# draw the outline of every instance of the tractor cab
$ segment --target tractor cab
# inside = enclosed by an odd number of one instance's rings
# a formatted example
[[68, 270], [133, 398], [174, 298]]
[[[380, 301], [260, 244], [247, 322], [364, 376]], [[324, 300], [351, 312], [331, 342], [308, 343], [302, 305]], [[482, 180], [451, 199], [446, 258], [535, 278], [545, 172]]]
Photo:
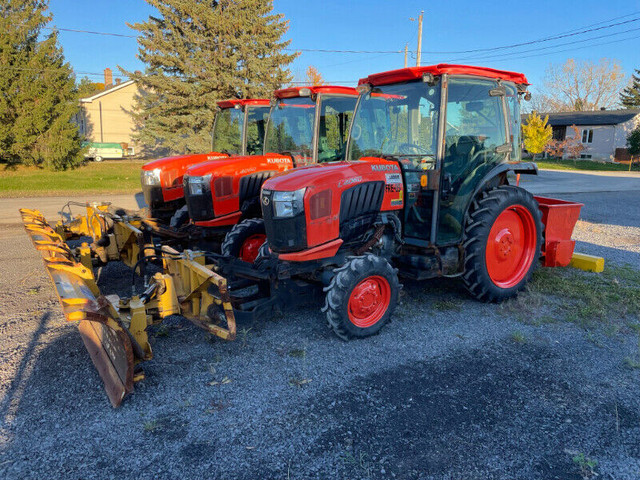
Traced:
[[269, 99], [231, 99], [218, 102], [211, 139], [211, 149], [210, 153], [174, 156], [153, 160], [143, 165], [141, 173], [141, 182], [145, 200], [150, 209], [151, 216], [166, 222], [176, 215], [184, 217], [186, 213], [182, 184], [184, 175], [187, 169], [195, 164], [234, 156], [255, 154], [262, 149], [265, 128], [270, 108]]
[[[398, 191], [398, 204], [402, 203], [404, 242], [418, 246], [457, 244], [462, 238], [465, 213], [475, 193], [490, 172], [494, 173], [496, 185], [505, 182], [506, 171], [520, 161], [519, 93], [524, 95], [527, 83], [524, 75], [482, 68], [440, 65], [432, 67], [414, 68], [374, 75], [361, 80], [359, 88], [362, 93], [350, 138], [348, 160], [359, 160], [365, 157], [376, 157], [398, 162], [403, 180], [385, 185], [387, 192]], [[519, 168], [532, 169], [527, 165]]]

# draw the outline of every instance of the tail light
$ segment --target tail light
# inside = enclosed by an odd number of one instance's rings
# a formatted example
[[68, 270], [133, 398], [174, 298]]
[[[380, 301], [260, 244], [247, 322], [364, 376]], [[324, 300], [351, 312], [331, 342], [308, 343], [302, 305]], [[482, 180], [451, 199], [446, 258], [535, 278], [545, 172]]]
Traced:
[[310, 216], [311, 220], [314, 220], [330, 215], [331, 211], [331, 207], [332, 193], [330, 189], [328, 189], [317, 193], [310, 197], [309, 202]]
[[214, 191], [216, 197], [222, 197], [230, 195], [233, 193], [233, 177], [229, 176], [224, 176], [215, 179], [214, 184]]

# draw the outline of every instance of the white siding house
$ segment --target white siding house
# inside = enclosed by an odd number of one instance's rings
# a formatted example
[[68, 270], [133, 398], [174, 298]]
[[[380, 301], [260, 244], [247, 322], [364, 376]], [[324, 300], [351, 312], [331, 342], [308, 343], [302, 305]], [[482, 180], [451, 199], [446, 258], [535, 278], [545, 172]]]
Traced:
[[634, 109], [612, 110], [548, 113], [541, 114], [542, 118], [549, 114], [548, 123], [553, 127], [553, 139], [560, 140], [574, 137], [573, 124], [577, 127], [581, 142], [584, 148], [581, 154], [581, 158], [591, 159], [601, 161], [610, 161], [627, 159], [628, 155], [626, 148], [627, 137], [631, 131], [640, 126], [640, 110]]

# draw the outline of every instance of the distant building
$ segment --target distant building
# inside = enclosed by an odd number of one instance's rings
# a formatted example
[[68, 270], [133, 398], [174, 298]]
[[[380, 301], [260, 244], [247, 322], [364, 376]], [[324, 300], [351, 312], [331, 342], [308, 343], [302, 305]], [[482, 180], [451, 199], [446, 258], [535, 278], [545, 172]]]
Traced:
[[[581, 142], [584, 148], [580, 156], [582, 158], [602, 161], [629, 160], [629, 156], [626, 146], [627, 137], [631, 131], [640, 126], [640, 110], [634, 109], [610, 110], [545, 113], [539, 114], [544, 118], [547, 114], [549, 118], [548, 122], [552, 127], [554, 140], [561, 140], [574, 137], [574, 131], [571, 127], [575, 125], [578, 129], [578, 134], [581, 138]], [[526, 120], [525, 114], [522, 119]]]
[[104, 71], [105, 77], [105, 89], [89, 97], [80, 100], [80, 112], [76, 115], [75, 120], [79, 127], [80, 133], [85, 136], [88, 141], [94, 143], [115, 143], [124, 144], [129, 150], [129, 154], [134, 154], [136, 146], [131, 138], [136, 127], [129, 113], [134, 107], [134, 97], [139, 92], [135, 82], [131, 80], [123, 82], [118, 79], [113, 83], [111, 68]]

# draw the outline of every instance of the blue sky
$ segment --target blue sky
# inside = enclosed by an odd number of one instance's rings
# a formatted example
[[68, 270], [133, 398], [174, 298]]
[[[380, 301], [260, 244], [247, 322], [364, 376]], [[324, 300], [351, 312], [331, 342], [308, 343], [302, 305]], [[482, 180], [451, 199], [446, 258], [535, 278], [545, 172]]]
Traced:
[[[531, 2], [452, 0], [447, 2], [362, 0], [322, 0], [318, 2], [299, 0], [274, 0], [275, 11], [283, 13], [290, 22], [287, 38], [292, 40], [291, 48], [311, 49], [386, 51], [401, 51], [408, 41], [410, 50], [416, 50], [417, 22], [409, 20], [425, 10], [422, 65], [445, 62], [464, 63], [524, 72], [532, 84], [541, 84], [548, 63], [562, 63], [568, 58], [591, 60], [607, 57], [617, 59], [628, 74], [640, 66], [640, 1], [603, 0], [584, 0], [576, 2], [542, 0]], [[134, 34], [125, 24], [145, 20], [154, 10], [143, 0], [51, 0], [52, 24], [60, 28], [66, 28], [126, 34]], [[135, 39], [67, 32], [60, 32], [60, 38], [66, 57], [76, 72], [101, 72], [107, 66], [115, 70], [117, 64], [129, 69], [144, 69], [137, 57], [137, 44]], [[303, 52], [291, 68], [299, 81], [308, 65], [315, 65], [328, 82], [352, 84], [367, 74], [403, 67], [404, 53], [382, 54], [363, 54]], [[588, 33], [511, 49], [468, 53], [427, 53], [432, 52], [454, 52], [497, 47], [531, 41], [586, 28], [597, 28], [619, 22], [625, 24]], [[415, 65], [415, 56], [410, 54], [409, 65]]]

